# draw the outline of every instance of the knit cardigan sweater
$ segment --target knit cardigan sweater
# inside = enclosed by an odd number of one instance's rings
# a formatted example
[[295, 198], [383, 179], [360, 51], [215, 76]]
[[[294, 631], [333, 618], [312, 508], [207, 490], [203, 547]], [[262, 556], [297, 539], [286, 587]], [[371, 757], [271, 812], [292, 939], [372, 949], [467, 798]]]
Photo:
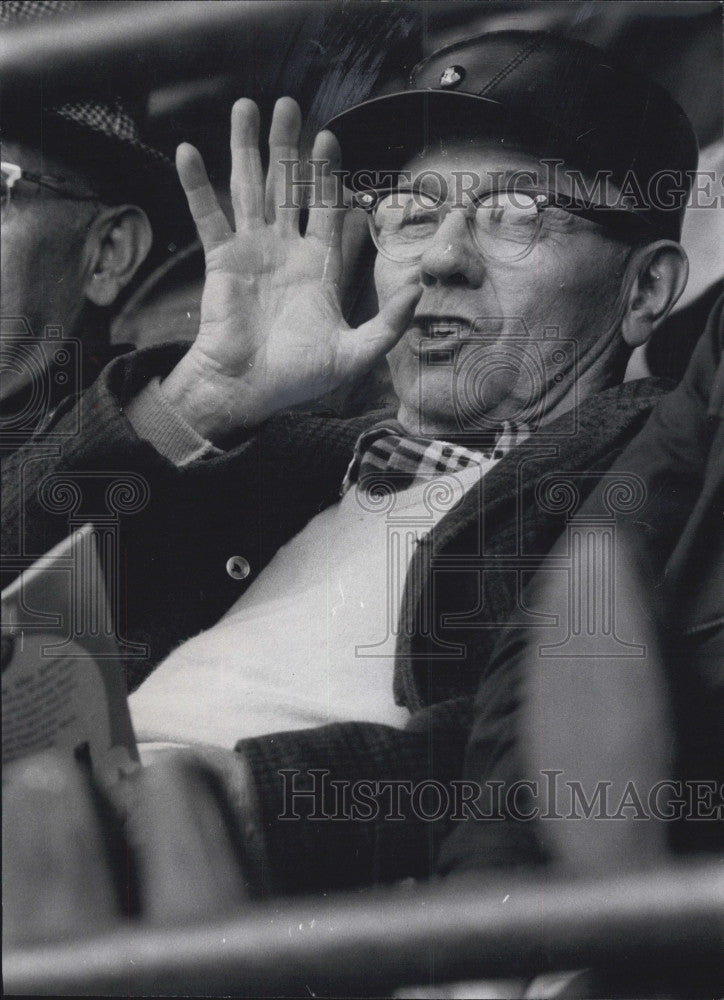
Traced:
[[[580, 404], [575, 434], [556, 434], [556, 423], [514, 449], [439, 524], [413, 557], [402, 602], [393, 695], [413, 713], [405, 731], [369, 723], [345, 723], [245, 740], [238, 745], [254, 780], [272, 881], [278, 890], [295, 892], [431, 874], [447, 821], [428, 822], [408, 809], [402, 822], [382, 818], [314, 820], [308, 817], [320, 804], [297, 799], [298, 821], [278, 820], [285, 808], [290, 769], [296, 771], [295, 788], [310, 787], [326, 771], [329, 814], [337, 813], [334, 781], [450, 781], [461, 775], [475, 692], [483, 679], [501, 625], [509, 621], [523, 587], [565, 526], [565, 512], [541, 503], [536, 489], [549, 473], [598, 472], [608, 468], [645, 422], [653, 405], [672, 386], [664, 380], [645, 379], [607, 389]], [[131, 472], [145, 483], [146, 503], [117, 516], [119, 634], [149, 647], [148, 658], [126, 660], [127, 682], [132, 690], [177, 643], [214, 623], [251, 581], [232, 579], [224, 568], [231, 555], [243, 555], [255, 573], [319, 511], [335, 501], [358, 434], [380, 418], [379, 412], [350, 420], [292, 413], [278, 415], [222, 455], [177, 468], [136, 435], [123, 412], [128, 402], [152, 376], [166, 376], [184, 348], [171, 345], [122, 356], [111, 363], [77, 405], [63, 404], [44, 431], [3, 461], [3, 583], [69, 533], [69, 518], [93, 520], [107, 511], [108, 483]], [[78, 483], [82, 499], [74, 511], [51, 512], [39, 486], [50, 473]], [[595, 483], [595, 477], [578, 477], [582, 499]]]

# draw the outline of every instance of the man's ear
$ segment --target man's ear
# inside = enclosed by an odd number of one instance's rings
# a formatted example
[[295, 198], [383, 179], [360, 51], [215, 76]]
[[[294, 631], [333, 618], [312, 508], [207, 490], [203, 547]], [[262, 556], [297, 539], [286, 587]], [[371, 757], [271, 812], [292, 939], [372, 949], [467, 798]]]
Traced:
[[93, 220], [85, 244], [87, 257], [85, 294], [89, 301], [99, 306], [109, 306], [130, 282], [150, 251], [153, 237], [150, 223], [144, 211], [136, 205], [113, 206], [100, 212]]
[[629, 263], [629, 274], [633, 276], [627, 295], [622, 323], [622, 334], [627, 344], [633, 348], [646, 343], [657, 324], [665, 318], [682, 293], [687, 282], [689, 267], [687, 255], [680, 244], [669, 240], [659, 240], [636, 251]]

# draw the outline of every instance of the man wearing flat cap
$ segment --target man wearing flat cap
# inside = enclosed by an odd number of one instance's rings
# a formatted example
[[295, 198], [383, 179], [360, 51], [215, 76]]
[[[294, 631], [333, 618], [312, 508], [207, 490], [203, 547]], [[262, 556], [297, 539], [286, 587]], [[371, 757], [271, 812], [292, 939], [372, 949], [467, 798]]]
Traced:
[[[39, 94], [12, 95], [4, 100], [2, 155], [2, 268], [3, 380], [0, 413], [4, 447], [16, 446], [46, 419], [63, 398], [88, 386], [112, 357], [121, 352], [110, 345], [110, 321], [141, 276], [168, 256], [170, 242], [184, 237], [182, 196], [170, 160], [141, 140], [136, 120], [119, 101], [86, 96], [51, 105]], [[74, 6], [65, 2], [35, 3], [22, 0], [2, 4], [0, 23], [4, 32], [13, 32], [19, 25], [63, 14]]]
[[[151, 650], [145, 664], [128, 662], [132, 717], [139, 742], [214, 746], [248, 793], [248, 834], [269, 858], [254, 885], [292, 892], [429, 875], [453, 820], [415, 789], [446, 786], [461, 776], [476, 691], [484, 680], [499, 630], [520, 611], [523, 588], [565, 526], [565, 511], [541, 493], [551, 473], [575, 476], [583, 498], [641, 428], [670, 384], [655, 380], [623, 381], [628, 357], [674, 305], [687, 280], [687, 261], [677, 240], [697, 155], [696, 140], [682, 111], [662, 88], [608, 62], [591, 46], [538, 33], [502, 32], [471, 39], [435, 53], [414, 69], [407, 90], [366, 102], [335, 118], [315, 141], [312, 159], [321, 163], [302, 236], [293, 173], [301, 126], [299, 108], [289, 98], [277, 102], [270, 130], [271, 167], [265, 180], [259, 159], [259, 111], [249, 99], [236, 102], [231, 123], [233, 228], [217, 203], [198, 151], [183, 144], [176, 165], [206, 254], [207, 270], [198, 337], [189, 349], [165, 347], [127, 355], [111, 363], [80, 403], [85, 433], [64, 446], [64, 471], [134, 468], [149, 482], [150, 503], [121, 526], [127, 598], [122, 629]], [[366, 214], [373, 243], [379, 314], [355, 330], [346, 325], [339, 304], [342, 223], [350, 206]], [[343, 420], [301, 413], [302, 406], [361, 374], [386, 353], [399, 403], [398, 412]], [[9, 469], [8, 534], [24, 526], [26, 551], [45, 552], [68, 528], [43, 509], [37, 490], [42, 473], [14, 493]], [[343, 200], [337, 181], [340, 167], [349, 189]]]

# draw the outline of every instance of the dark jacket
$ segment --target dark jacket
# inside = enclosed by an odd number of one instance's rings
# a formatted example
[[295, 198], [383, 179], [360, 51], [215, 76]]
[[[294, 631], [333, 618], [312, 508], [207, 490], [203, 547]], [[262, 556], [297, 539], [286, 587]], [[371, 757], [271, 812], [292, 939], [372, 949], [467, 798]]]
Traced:
[[[517, 605], [525, 583], [562, 530], [566, 515], [540, 503], [535, 489], [550, 471], [606, 470], [643, 425], [653, 405], [671, 386], [659, 380], [642, 380], [608, 389], [580, 405], [574, 434], [566, 417], [511, 451], [436, 527], [428, 543], [417, 547], [403, 597], [395, 676], [395, 698], [413, 713], [406, 731], [355, 722], [243, 741], [240, 745], [255, 778], [266, 839], [280, 885], [286, 892], [429, 873], [444, 824], [415, 819], [406, 806], [406, 821], [278, 821], [285, 805], [285, 767], [298, 770], [296, 789], [312, 779], [310, 769], [329, 770], [329, 779], [420, 782], [431, 779], [448, 781], [460, 774], [475, 693], [499, 631]], [[319, 511], [335, 501], [357, 437], [379, 414], [348, 421], [296, 414], [280, 414], [223, 456], [176, 468], [135, 435], [122, 410], [150, 376], [167, 373], [179, 357], [179, 348], [169, 347], [130, 354], [114, 361], [84, 396], [78, 409], [62, 408], [49, 429], [4, 462], [3, 552], [10, 574], [45, 552], [68, 532], [69, 524], [108, 515], [109, 484], [133, 477], [136, 501], [114, 506], [117, 537], [116, 606], [121, 636], [150, 646], [146, 660], [126, 659], [129, 687], [133, 688], [175, 644], [218, 620], [278, 550]], [[78, 482], [83, 499], [72, 511], [51, 512], [40, 484], [49, 474]], [[224, 567], [232, 554], [246, 557], [253, 573], [244, 581], [231, 578]], [[298, 803], [302, 817], [316, 807], [309, 798]]]
[[[721, 796], [724, 768], [721, 746], [724, 729], [724, 330], [724, 297], [719, 297], [680, 384], [657, 405], [644, 428], [613, 465], [609, 482], [637, 481], [640, 501], [616, 515], [617, 559], [630, 565], [621, 582], [630, 593], [622, 612], [632, 620], [643, 651], [634, 676], [662, 690], [667, 709], [660, 721], [669, 758], [658, 761], [658, 778], [713, 784], [713, 809], [719, 808], [719, 819], [665, 822], [669, 849], [686, 852], [722, 849]], [[537, 745], [548, 743], [548, 767], [578, 759], [582, 771], [619, 782], [618, 790], [648, 768], [656, 749], [648, 746], [646, 766], [636, 759], [634, 739], [629, 754], [620, 756], [622, 774], [600, 773], [597, 754], [610, 761], [606, 747], [597, 747], [587, 720], [603, 710], [597, 699], [607, 688], [607, 708], [618, 702], [617, 718], [610, 721], [609, 732], [628, 728], [640, 736], [642, 708], [626, 686], [613, 659], [594, 658], [595, 642], [589, 645], [589, 659], [580, 656], [574, 668], [583, 676], [593, 667], [590, 699], [586, 705], [562, 692], [550, 719], [537, 716], [536, 734], [527, 733], [526, 701], [530, 685], [547, 684], [557, 666], [549, 647], [556, 639], [529, 628], [519, 618], [500, 638], [478, 690], [462, 775], [472, 783], [499, 782], [507, 787], [533, 778], [543, 789], [545, 782], [522, 748], [534, 739]], [[444, 871], [543, 860], [554, 844], [553, 859], [567, 862], [565, 824], [509, 820], [503, 823], [463, 822], [455, 824], [438, 860]], [[525, 592], [527, 615], [567, 614], [569, 581], [546, 571], [538, 573]], [[580, 523], [594, 524], [606, 515], [606, 481], [596, 486], [578, 513]], [[598, 843], [613, 835], [621, 824], [601, 822], [592, 825], [586, 847], [594, 859]], [[540, 643], [549, 644], [548, 660], [539, 658]], [[648, 778], [638, 786], [644, 802], [645, 797]], [[559, 808], [566, 813], [565, 796], [561, 793]], [[541, 814], [550, 804], [538, 800]], [[527, 803], [520, 811], [533, 812]]]
[[112, 360], [133, 348], [131, 344], [110, 344], [108, 330], [83, 330], [81, 337], [61, 339], [55, 335], [35, 337], [25, 321], [12, 319], [3, 324], [1, 340], [3, 363], [15, 377], [0, 386], [0, 443], [5, 454], [26, 443], [32, 435], [52, 420], [58, 406], [65, 400], [77, 401], [79, 395], [89, 387]]

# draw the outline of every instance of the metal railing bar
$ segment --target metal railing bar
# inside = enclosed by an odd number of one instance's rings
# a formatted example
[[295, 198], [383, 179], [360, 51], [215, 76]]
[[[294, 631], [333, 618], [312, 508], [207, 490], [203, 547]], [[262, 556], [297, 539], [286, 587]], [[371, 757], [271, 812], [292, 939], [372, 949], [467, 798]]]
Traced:
[[550, 970], [595, 966], [628, 968], [633, 961], [661, 970], [670, 962], [718, 969], [724, 937], [724, 873], [720, 864], [675, 865], [664, 869], [586, 880], [471, 875], [437, 885], [257, 904], [233, 918], [210, 924], [161, 930], [138, 927], [76, 942], [7, 951], [4, 957], [4, 986], [12, 994], [77, 995], [267, 995], [379, 995], [398, 984], [429, 982], [433, 968], [436, 983], [487, 976], [533, 975]]
[[69, 17], [44, 19], [34, 23], [5, 27], [0, 33], [0, 78], [4, 93], [42, 87], [61, 92], [88, 84], [88, 72], [92, 71], [94, 89], [135, 90], [140, 66], [145, 58], [152, 67], [155, 84], [218, 68], [220, 42], [235, 38], [250, 49], [257, 46], [261, 35], [269, 36], [269, 44], [273, 43], [275, 29], [282, 25], [288, 31], [291, 23], [320, 8], [315, 0], [213, 0], [187, 0], [182, 4], [169, 0], [144, 1], [139, 3], [102, 4], [87, 13]]

